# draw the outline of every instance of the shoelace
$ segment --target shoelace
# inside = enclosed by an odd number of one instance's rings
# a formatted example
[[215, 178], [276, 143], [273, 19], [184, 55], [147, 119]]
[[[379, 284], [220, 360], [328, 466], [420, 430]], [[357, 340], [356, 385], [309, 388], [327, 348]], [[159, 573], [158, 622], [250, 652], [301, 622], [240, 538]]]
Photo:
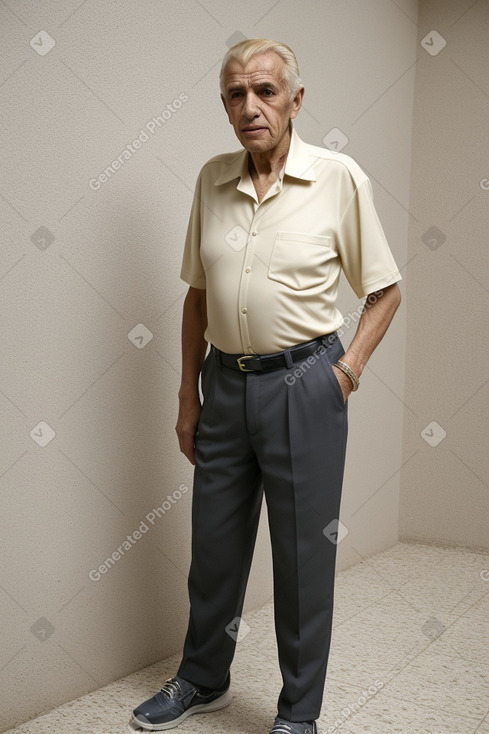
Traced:
[[181, 695], [182, 691], [180, 686], [176, 678], [171, 678], [166, 681], [161, 689], [161, 693], [168, 695], [171, 700], [175, 700], [177, 696]]
[[[284, 723], [280, 722], [275, 724], [270, 733], [271, 734], [290, 734], [294, 730], [290, 726]], [[304, 730], [304, 734], [312, 734], [313, 730], [314, 729], [308, 728]]]

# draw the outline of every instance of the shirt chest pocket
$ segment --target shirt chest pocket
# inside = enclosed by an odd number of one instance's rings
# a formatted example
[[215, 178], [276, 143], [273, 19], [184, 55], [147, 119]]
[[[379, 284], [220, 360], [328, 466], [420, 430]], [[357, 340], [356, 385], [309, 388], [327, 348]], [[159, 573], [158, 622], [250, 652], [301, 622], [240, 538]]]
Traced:
[[331, 267], [331, 262], [336, 256], [332, 243], [332, 238], [328, 236], [315, 235], [292, 232], [279, 231], [276, 235], [271, 254], [268, 270], [268, 277], [295, 290], [303, 290], [317, 286], [323, 283], [327, 280]]

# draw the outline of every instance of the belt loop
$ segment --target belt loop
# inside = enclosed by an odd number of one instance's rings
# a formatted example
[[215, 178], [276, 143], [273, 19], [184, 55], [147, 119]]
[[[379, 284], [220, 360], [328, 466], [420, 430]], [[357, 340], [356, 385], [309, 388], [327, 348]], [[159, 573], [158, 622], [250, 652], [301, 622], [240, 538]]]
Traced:
[[293, 362], [290, 350], [290, 348], [288, 348], [283, 351], [284, 355], [287, 369], [289, 369], [293, 366]]
[[211, 349], [213, 352], [215, 359], [216, 363], [221, 367], [222, 367], [222, 361], [220, 352], [212, 343], [211, 345]]

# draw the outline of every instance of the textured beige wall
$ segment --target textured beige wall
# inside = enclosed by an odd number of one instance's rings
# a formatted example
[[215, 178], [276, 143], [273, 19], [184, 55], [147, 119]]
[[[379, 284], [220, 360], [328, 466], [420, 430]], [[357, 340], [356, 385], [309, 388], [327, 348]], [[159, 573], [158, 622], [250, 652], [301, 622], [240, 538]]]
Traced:
[[[180, 260], [195, 179], [203, 162], [215, 153], [240, 148], [219, 101], [217, 74], [228, 40], [240, 34], [280, 38], [296, 49], [306, 86], [305, 102], [295, 127], [304, 139], [319, 146], [334, 127], [350, 140], [343, 150], [356, 158], [371, 176], [378, 211], [406, 283], [408, 208], [412, 105], [416, 51], [416, 1], [278, 2], [211, 0], [179, 2], [46, 0], [41, 3], [10, 0], [0, 4], [1, 43], [0, 72], [1, 140], [0, 199], [3, 245], [0, 254], [1, 371], [0, 550], [3, 563], [0, 587], [0, 730], [102, 686], [180, 649], [187, 620], [186, 576], [189, 564], [191, 491], [192, 468], [178, 452], [174, 430], [180, 367], [180, 318], [186, 286], [179, 279]], [[338, 568], [355, 563], [397, 540], [403, 399], [406, 304], [404, 300], [392, 327], [364, 373], [361, 390], [350, 399], [350, 431], [342, 519], [349, 532], [338, 548]], [[412, 271], [429, 279], [429, 301], [434, 287], [442, 294], [444, 278], [464, 276], [449, 314], [466, 302], [462, 287], [488, 295], [447, 253], [447, 245], [437, 253], [423, 249]], [[269, 551], [266, 524], [262, 523], [246, 608], [264, 603], [271, 593]], [[445, 423], [444, 386], [432, 369], [418, 373], [437, 391], [430, 411], [424, 391], [410, 397], [418, 412]], [[456, 220], [460, 233], [487, 196], [464, 170], [463, 197], [449, 198], [449, 207], [460, 207], [474, 193], [478, 196]], [[450, 73], [472, 106], [487, 103], [454, 66]], [[465, 382], [453, 410], [474, 392], [482, 380], [481, 371], [464, 369]], [[126, 548], [110, 570], [95, 581], [88, 576], [126, 540]], [[88, 184], [126, 150], [127, 160], [98, 188]], [[348, 284], [342, 286], [340, 306], [346, 316], [360, 306]], [[466, 267], [481, 276], [474, 229]], [[425, 224], [447, 224], [440, 194], [438, 207]], [[440, 362], [444, 374], [452, 372], [451, 346]], [[146, 516], [165, 501], [165, 514], [151, 523]], [[473, 345], [461, 319], [457, 316], [462, 344]], [[477, 484], [449, 453], [465, 483]], [[463, 162], [458, 141], [451, 141], [455, 161]], [[435, 283], [424, 259], [442, 271]], [[150, 132], [153, 117], [165, 113], [165, 121]], [[472, 329], [481, 330], [472, 300]], [[424, 338], [425, 347], [434, 348], [432, 330]], [[128, 152], [141, 130], [148, 136]], [[480, 163], [475, 179], [489, 174]], [[420, 303], [426, 302], [427, 289], [420, 289]], [[452, 112], [439, 91], [436, 99]], [[462, 363], [456, 370], [457, 386], [462, 375]], [[347, 346], [354, 329], [344, 332]]]
[[[428, 0], [420, 4], [415, 95], [409, 239], [409, 276], [406, 293], [408, 314], [403, 466], [401, 475], [400, 538], [489, 550], [489, 453], [487, 449], [487, 424], [489, 389], [487, 314], [489, 310], [489, 269], [488, 246], [489, 216], [489, 6], [488, 2]], [[434, 55], [425, 52], [426, 43]]]

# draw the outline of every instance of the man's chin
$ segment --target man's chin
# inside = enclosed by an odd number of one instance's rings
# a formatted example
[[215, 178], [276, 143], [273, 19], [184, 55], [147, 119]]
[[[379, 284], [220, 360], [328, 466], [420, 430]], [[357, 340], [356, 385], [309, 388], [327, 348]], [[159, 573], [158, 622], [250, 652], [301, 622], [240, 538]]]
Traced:
[[273, 141], [268, 138], [267, 140], [263, 135], [263, 138], [257, 139], [252, 139], [240, 137], [240, 141], [244, 148], [250, 152], [263, 152], [273, 148]]

